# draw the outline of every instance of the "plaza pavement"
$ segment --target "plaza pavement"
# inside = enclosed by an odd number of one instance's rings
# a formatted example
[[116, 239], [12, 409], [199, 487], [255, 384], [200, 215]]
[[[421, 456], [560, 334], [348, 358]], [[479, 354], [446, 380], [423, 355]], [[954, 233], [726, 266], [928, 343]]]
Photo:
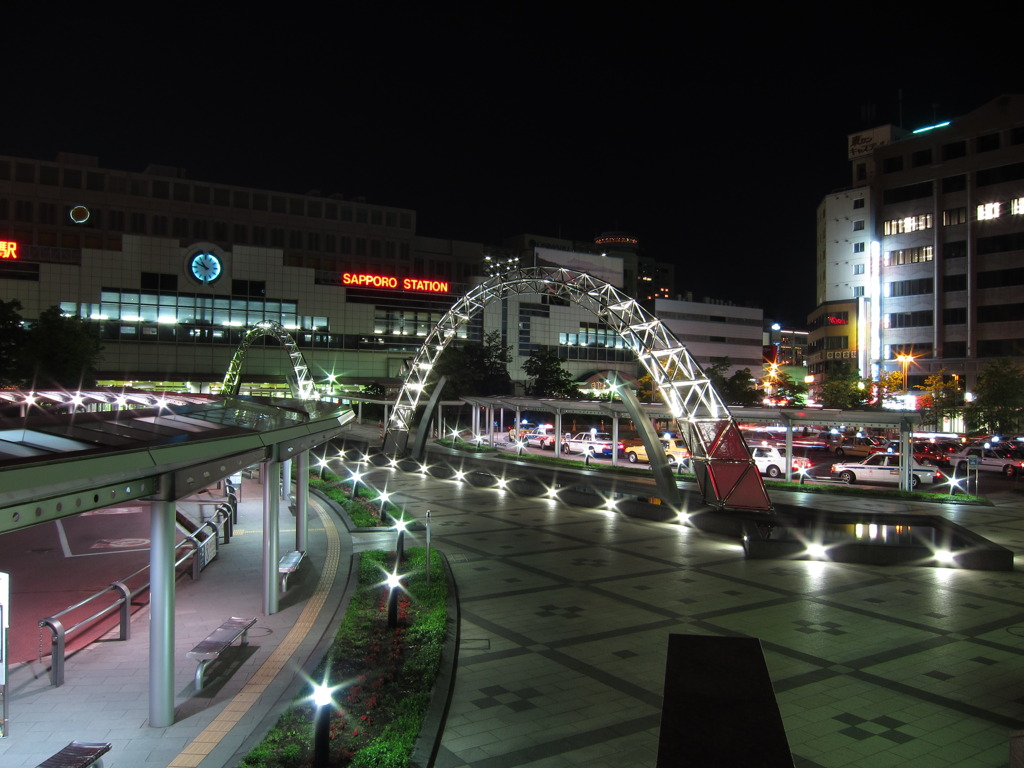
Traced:
[[[590, 768], [655, 765], [668, 634], [673, 633], [760, 637], [796, 766], [1007, 766], [1009, 733], [1024, 727], [1024, 576], [1019, 572], [975, 572], [939, 568], [875, 567], [808, 561], [746, 560], [739, 543], [682, 525], [652, 522], [388, 468], [372, 468], [363, 481], [388, 493], [421, 522], [430, 510], [432, 544], [449, 556], [461, 599], [461, 643], [455, 690], [437, 762], [438, 768], [552, 768], [585, 764]], [[50, 688], [44, 666], [27, 664], [11, 668], [10, 737], [0, 740], [0, 765], [33, 767], [72, 739], [113, 742], [107, 767], [233, 766], [295, 694], [302, 668], [316, 663], [319, 645], [337, 624], [352, 552], [388, 540], [382, 535], [349, 534], [333, 514], [311, 515], [310, 555], [274, 617], [260, 615], [260, 517], [258, 489], [244, 487], [239, 530], [198, 582], [178, 581], [176, 616], [176, 724], [165, 728], [148, 728], [148, 613], [137, 613], [130, 642], [102, 641], [68, 659], [65, 686]], [[248, 653], [234, 654], [231, 669], [213, 667], [208, 689], [196, 695], [186, 651], [230, 615], [259, 616]], [[1015, 551], [1024, 550], [1020, 497], [1010, 491], [995, 507], [941, 508], [957, 522]], [[778, 502], [849, 508], [848, 499], [773, 493]], [[863, 509], [936, 512], [934, 504], [874, 501], [858, 503]], [[282, 547], [288, 543], [290, 516], [283, 512]]]

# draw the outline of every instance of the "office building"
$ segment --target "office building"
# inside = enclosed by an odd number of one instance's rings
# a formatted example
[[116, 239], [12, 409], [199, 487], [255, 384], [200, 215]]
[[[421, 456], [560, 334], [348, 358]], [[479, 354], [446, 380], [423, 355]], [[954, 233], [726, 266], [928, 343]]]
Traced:
[[827, 195], [818, 209], [818, 248], [816, 256], [817, 308], [810, 318], [809, 360], [812, 374], [820, 379], [836, 361], [855, 363], [862, 376], [875, 378], [882, 370], [901, 370], [898, 356], [914, 356], [907, 373], [911, 387], [931, 374], [958, 375], [969, 391], [986, 364], [999, 357], [1024, 358], [1024, 326], [1017, 297], [1024, 282], [1024, 97], [1011, 95], [999, 98], [962, 117], [910, 132], [887, 125], [848, 137], [853, 187]]

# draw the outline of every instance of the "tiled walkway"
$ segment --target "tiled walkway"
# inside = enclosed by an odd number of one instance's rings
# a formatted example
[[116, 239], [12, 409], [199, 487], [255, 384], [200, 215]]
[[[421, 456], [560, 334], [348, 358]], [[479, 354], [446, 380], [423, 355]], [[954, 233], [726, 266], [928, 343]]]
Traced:
[[[746, 560], [737, 543], [682, 526], [654, 523], [394, 471], [378, 469], [366, 479], [395, 493], [418, 519], [431, 509], [433, 541], [452, 561], [462, 600], [462, 644], [455, 694], [438, 764], [442, 768], [655, 766], [668, 634], [753, 635], [761, 639], [797, 766], [997, 767], [1008, 764], [1008, 734], [1024, 725], [1024, 578], [1019, 572], [995, 573], [932, 568], [876, 567], [803, 561]], [[1019, 552], [1024, 541], [1024, 522], [1015, 499], [1005, 507], [956, 511], [958, 521]]]

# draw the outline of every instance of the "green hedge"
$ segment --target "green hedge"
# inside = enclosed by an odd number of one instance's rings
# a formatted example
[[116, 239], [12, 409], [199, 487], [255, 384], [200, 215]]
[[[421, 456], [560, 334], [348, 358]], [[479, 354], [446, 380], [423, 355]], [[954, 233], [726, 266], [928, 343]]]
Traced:
[[[359, 582], [328, 655], [318, 667], [312, 678], [336, 684], [348, 683], [335, 692], [336, 708], [331, 717], [330, 765], [366, 768], [406, 768], [433, 690], [447, 633], [447, 586], [440, 554], [431, 552], [431, 584], [426, 586], [426, 554], [424, 548], [411, 548], [403, 565], [405, 590], [399, 604], [399, 626], [395, 629], [387, 628], [386, 587], [380, 586], [385, 573], [392, 569], [394, 553], [364, 552], [360, 558]], [[312, 754], [314, 708], [307, 700], [312, 688], [306, 685], [299, 700], [283, 715], [271, 733], [239, 763], [240, 768], [298, 768], [309, 764]]]

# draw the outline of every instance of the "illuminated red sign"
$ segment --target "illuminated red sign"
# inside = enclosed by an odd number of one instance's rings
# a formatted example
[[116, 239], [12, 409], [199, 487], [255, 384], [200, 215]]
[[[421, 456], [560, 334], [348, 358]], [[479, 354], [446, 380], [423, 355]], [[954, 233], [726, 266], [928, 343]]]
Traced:
[[828, 316], [828, 320], [829, 324], [834, 325], [845, 325], [849, 324], [848, 318], [833, 316]]
[[18, 242], [10, 241], [0, 241], [0, 259], [15, 259], [19, 258], [17, 251]]
[[342, 273], [342, 285], [389, 289], [400, 289], [406, 291], [437, 293], [449, 293], [449, 283], [445, 281], [432, 280], [413, 278], [403, 278], [365, 273], [346, 273]]

